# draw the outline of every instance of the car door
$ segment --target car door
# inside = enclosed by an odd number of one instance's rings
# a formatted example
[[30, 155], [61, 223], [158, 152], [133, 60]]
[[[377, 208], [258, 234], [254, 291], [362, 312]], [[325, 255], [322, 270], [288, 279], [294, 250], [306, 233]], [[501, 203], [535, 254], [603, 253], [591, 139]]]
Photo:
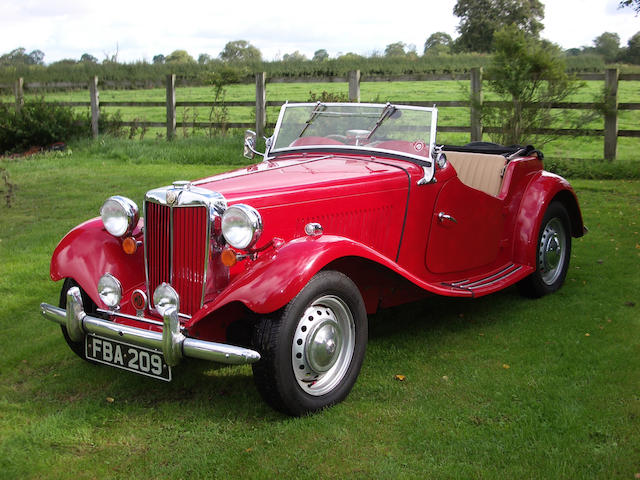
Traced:
[[496, 259], [500, 250], [500, 243], [504, 225], [503, 202], [498, 198], [467, 186], [454, 176], [443, 185], [435, 203], [426, 254], [426, 266], [429, 271], [439, 274], [458, 272], [474, 269], [493, 263]]

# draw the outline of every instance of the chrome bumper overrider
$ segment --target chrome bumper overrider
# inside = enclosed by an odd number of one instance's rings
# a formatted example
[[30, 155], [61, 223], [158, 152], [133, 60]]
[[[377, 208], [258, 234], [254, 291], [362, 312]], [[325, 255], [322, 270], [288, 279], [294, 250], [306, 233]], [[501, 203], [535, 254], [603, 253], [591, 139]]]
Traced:
[[197, 358], [227, 364], [237, 364], [256, 363], [260, 358], [260, 354], [255, 351], [241, 347], [206, 341], [185, 337], [180, 330], [180, 324], [177, 310], [172, 307], [165, 311], [163, 317], [163, 333], [156, 332], [120, 324], [87, 315], [83, 308], [80, 290], [76, 287], [72, 287], [67, 293], [67, 305], [66, 310], [44, 303], [40, 304], [43, 317], [65, 326], [71, 340], [78, 342], [82, 341], [86, 333], [90, 333], [144, 347], [160, 350], [164, 355], [166, 363], [171, 366], [177, 365], [183, 357]]

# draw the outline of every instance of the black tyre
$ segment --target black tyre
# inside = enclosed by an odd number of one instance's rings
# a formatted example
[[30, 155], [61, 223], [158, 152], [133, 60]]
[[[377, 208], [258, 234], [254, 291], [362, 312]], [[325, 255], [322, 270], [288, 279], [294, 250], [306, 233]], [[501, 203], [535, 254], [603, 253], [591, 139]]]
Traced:
[[[67, 291], [76, 285], [80, 289], [83, 306], [85, 312], [90, 315], [95, 315], [97, 311], [97, 307], [96, 305], [82, 288], [71, 278], [68, 278], [64, 281], [60, 296], [59, 304], [60, 308], [66, 308], [67, 302]], [[65, 326], [61, 326], [63, 337], [70, 348], [77, 356], [90, 363], [95, 364], [96, 362], [87, 359], [85, 353], [85, 346], [84, 341], [76, 342], [70, 339], [67, 330]]]
[[568, 271], [571, 251], [571, 239], [570, 220], [566, 209], [561, 202], [552, 202], [545, 213], [538, 236], [536, 252], [536, 271], [518, 284], [521, 294], [531, 298], [538, 298], [558, 290], [564, 282]]
[[322, 271], [315, 275], [298, 295], [281, 310], [270, 316], [260, 319], [255, 326], [252, 345], [261, 353], [261, 360], [253, 365], [254, 380], [261, 395], [274, 409], [296, 416], [316, 411], [342, 401], [348, 394], [355, 383], [364, 358], [368, 333], [366, 310], [358, 288], [347, 276], [335, 271]]

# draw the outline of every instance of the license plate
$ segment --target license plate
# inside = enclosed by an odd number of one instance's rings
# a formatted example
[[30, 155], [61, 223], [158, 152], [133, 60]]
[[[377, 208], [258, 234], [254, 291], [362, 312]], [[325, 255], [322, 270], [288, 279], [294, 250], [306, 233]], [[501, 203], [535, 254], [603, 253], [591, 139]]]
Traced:
[[95, 335], [87, 335], [85, 342], [85, 352], [87, 359], [143, 375], [166, 381], [171, 381], [171, 367], [165, 363], [162, 353], [154, 350], [110, 339], [103, 338]]

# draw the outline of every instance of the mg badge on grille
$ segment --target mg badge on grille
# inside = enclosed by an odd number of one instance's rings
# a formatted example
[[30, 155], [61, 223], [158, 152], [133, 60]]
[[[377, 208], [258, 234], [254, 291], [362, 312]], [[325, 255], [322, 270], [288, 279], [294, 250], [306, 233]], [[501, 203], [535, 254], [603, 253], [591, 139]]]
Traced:
[[168, 205], [174, 205], [176, 202], [178, 198], [178, 192], [172, 190], [168, 190], [166, 196], [166, 200]]

